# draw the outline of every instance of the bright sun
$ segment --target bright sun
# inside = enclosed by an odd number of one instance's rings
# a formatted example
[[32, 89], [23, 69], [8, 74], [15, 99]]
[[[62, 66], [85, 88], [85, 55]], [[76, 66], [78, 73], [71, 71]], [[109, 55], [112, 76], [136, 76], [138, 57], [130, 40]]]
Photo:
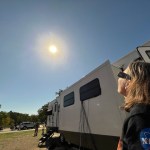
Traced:
[[49, 51], [53, 54], [55, 54], [57, 51], [57, 47], [55, 45], [51, 45], [50, 47], [49, 45]]

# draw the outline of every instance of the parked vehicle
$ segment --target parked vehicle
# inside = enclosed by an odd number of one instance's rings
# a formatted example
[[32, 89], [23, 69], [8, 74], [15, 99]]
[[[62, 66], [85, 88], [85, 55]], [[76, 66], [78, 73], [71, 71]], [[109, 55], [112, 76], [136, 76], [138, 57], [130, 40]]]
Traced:
[[60, 140], [77, 145], [80, 149], [82, 147], [94, 150], [115, 150], [117, 146], [118, 141], [121, 134], [121, 130], [123, 122], [126, 116], [127, 115], [118, 108], [123, 102], [123, 97], [117, 93], [117, 75], [120, 70], [126, 68], [129, 63], [136, 59], [142, 59], [150, 63], [150, 41], [142, 46], [136, 49], [124, 57], [115, 62], [116, 63], [111, 64], [109, 60], [105, 62], [97, 68], [66, 89], [59, 93], [59, 96], [49, 103], [48, 109], [47, 124], [47, 130], [51, 130], [56, 129], [60, 134]]
[[24, 122], [20, 123], [17, 127], [17, 129], [23, 130], [30, 129], [34, 128], [35, 124], [36, 123], [30, 122]]

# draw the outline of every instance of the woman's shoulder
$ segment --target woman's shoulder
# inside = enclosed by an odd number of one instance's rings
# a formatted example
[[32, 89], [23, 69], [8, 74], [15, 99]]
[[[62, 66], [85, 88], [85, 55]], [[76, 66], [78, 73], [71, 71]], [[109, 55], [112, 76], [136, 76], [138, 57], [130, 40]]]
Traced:
[[134, 111], [131, 111], [128, 116], [124, 122], [123, 128], [125, 129], [123, 130], [127, 130], [132, 129], [136, 131], [140, 131], [139, 132], [143, 129], [146, 128], [150, 128], [150, 111], [149, 113], [150, 107], [149, 110], [147, 108], [149, 107], [145, 108], [141, 105], [139, 107], [139, 104], [137, 108], [137, 105], [135, 109], [134, 107]]
[[135, 104], [131, 109], [129, 114], [129, 118], [130, 117], [138, 115], [143, 115], [141, 114], [146, 115], [150, 115], [150, 105], [149, 104], [139, 103], [140, 104]]
[[141, 104], [137, 104], [139, 105], [134, 106], [130, 112], [128, 116], [125, 120], [124, 123], [123, 128], [125, 131], [131, 128], [134, 130], [140, 131], [141, 130], [144, 128], [150, 128], [150, 105]]

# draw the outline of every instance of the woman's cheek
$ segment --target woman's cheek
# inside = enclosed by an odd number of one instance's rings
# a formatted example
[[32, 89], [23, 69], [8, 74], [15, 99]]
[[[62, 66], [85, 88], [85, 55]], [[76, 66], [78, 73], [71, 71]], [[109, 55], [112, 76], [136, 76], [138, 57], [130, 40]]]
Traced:
[[121, 95], [126, 96], [126, 91], [125, 87], [126, 81], [125, 83], [126, 80], [119, 78], [118, 81], [118, 93], [123, 94]]

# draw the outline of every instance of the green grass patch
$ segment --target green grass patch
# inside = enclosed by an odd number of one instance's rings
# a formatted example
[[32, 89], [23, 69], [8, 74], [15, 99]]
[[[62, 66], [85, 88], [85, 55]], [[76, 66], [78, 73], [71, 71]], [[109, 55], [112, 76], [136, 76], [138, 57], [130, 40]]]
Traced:
[[29, 130], [21, 131], [23, 130], [14, 132], [13, 131], [8, 133], [0, 133], [0, 150], [11, 150], [9, 149], [14, 150], [35, 150], [39, 149], [38, 146], [38, 142], [42, 135], [40, 134], [42, 133], [41, 128], [38, 133], [38, 136], [34, 137], [33, 138], [34, 132], [34, 130]]
[[32, 130], [28, 130], [30, 131], [22, 131], [24, 132], [20, 131], [16, 132], [5, 133], [1, 133], [0, 135], [0, 139], [4, 139], [3, 140], [7, 138], [7, 139], [10, 138], [15, 138], [21, 136], [32, 135], [34, 131]]

